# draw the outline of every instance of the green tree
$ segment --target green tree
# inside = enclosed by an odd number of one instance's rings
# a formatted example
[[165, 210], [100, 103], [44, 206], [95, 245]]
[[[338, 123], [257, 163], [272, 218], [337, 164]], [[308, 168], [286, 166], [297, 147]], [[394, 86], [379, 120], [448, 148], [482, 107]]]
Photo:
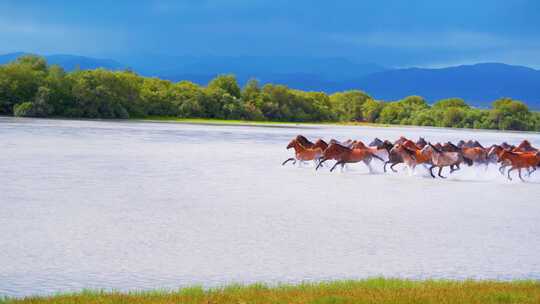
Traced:
[[210, 81], [208, 85], [208, 88], [212, 90], [213, 89], [221, 89], [223, 90], [232, 96], [236, 98], [240, 98], [241, 96], [241, 91], [236, 79], [234, 75], [219, 75], [219, 76]]
[[362, 115], [367, 121], [372, 123], [377, 121], [384, 106], [384, 103], [372, 99], [368, 99], [363, 103], [362, 108]]
[[332, 107], [336, 113], [339, 120], [344, 121], [361, 121], [365, 120], [363, 113], [363, 104], [372, 97], [361, 91], [355, 90], [350, 91], [334, 93], [329, 97], [332, 103]]
[[470, 108], [463, 99], [459, 98], [450, 98], [446, 99], [443, 99], [438, 101], [434, 104], [433, 105], [433, 109], [440, 110], [444, 110], [448, 108], [458, 107], [459, 108], [464, 108], [468, 109]]

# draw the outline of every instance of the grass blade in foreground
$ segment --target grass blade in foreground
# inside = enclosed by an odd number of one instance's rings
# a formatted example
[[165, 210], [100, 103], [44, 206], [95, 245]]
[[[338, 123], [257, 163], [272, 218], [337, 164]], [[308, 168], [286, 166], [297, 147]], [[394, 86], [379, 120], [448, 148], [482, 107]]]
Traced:
[[298, 285], [282, 285], [271, 287], [261, 284], [245, 286], [239, 285], [233, 285], [222, 288], [205, 290], [199, 287], [185, 288], [178, 291], [159, 291], [123, 293], [115, 292], [84, 291], [80, 293], [58, 295], [49, 297], [30, 297], [22, 299], [0, 300], [0, 303], [149, 303], [280, 303], [540, 303], [540, 281], [520, 281], [508, 282], [486, 281], [417, 281], [377, 278], [357, 281], [344, 281], [302, 284]]

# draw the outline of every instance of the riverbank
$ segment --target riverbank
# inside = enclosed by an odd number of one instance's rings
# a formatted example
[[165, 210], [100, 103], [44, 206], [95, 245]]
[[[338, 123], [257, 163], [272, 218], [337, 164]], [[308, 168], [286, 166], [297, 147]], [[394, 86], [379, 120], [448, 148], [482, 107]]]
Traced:
[[165, 122], [178, 123], [191, 124], [214, 125], [250, 126], [280, 127], [300, 127], [335, 126], [360, 126], [383, 127], [388, 127], [392, 125], [382, 124], [363, 122], [316, 122], [318, 123], [310, 122], [291, 122], [269, 121], [232, 120], [220, 119], [185, 118], [180, 118], [172, 116], [150, 116], [143, 118], [135, 118], [130, 120], [149, 122]]
[[[357, 126], [361, 127], [384, 128], [418, 128], [438, 130], [450, 130], [482, 132], [515, 133], [536, 134], [540, 133], [536, 131], [524, 131], [506, 130], [484, 129], [458, 128], [445, 127], [425, 126], [373, 123], [365, 122], [290, 122], [268, 121], [233, 120], [219, 119], [180, 118], [172, 116], [150, 116], [143, 118], [131, 118], [130, 121], [139, 122], [152, 122], [167, 123], [190, 124], [199, 125], [222, 126], [247, 126], [264, 127], [287, 128], [316, 128], [328, 126], [333, 126], [352, 127]], [[103, 121], [101, 118], [99, 121]]]
[[231, 285], [223, 288], [205, 289], [198, 287], [185, 288], [175, 291], [164, 291], [160, 290], [140, 292], [127, 292], [83, 291], [79, 293], [65, 294], [43, 297], [30, 297], [19, 299], [8, 299], [0, 300], [1, 304], [78, 303], [210, 303], [216, 304], [225, 303], [403, 303], [538, 303], [540, 299], [540, 281], [513, 281], [509, 282], [495, 281], [453, 281], [439, 280], [417, 281], [394, 279], [373, 278], [364, 280], [315, 283], [308, 283], [296, 285], [280, 285], [271, 287], [263, 284], [258, 284], [245, 286], [239, 285]]

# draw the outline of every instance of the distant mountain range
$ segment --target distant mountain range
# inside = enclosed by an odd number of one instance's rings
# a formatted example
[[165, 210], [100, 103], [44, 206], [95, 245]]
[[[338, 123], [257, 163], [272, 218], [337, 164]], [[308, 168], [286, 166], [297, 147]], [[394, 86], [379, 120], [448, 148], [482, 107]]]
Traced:
[[[528, 67], [508, 65], [499, 63], [484, 63], [433, 69], [423, 68], [392, 69], [374, 64], [359, 64], [343, 58], [279, 57], [220, 57], [214, 56], [200, 57], [151, 55], [134, 57], [124, 57], [119, 61], [71, 55], [53, 55], [45, 56], [50, 64], [57, 64], [70, 71], [78, 67], [82, 69], [92, 69], [101, 67], [113, 70], [124, 69], [128, 67], [145, 76], [154, 76], [173, 81], [189, 80], [203, 85], [219, 74], [234, 73], [241, 85], [251, 78], [257, 78], [263, 83], [280, 83], [296, 89], [321, 91], [331, 93], [344, 90], [355, 89], [363, 90], [375, 98], [386, 100], [396, 100], [411, 95], [421, 95], [431, 102], [444, 98], [460, 97], [476, 107], [488, 107], [493, 100], [502, 97], [509, 97], [525, 101], [531, 109], [540, 110], [540, 71]], [[7, 63], [26, 53], [12, 53], [0, 56], [0, 64]]]

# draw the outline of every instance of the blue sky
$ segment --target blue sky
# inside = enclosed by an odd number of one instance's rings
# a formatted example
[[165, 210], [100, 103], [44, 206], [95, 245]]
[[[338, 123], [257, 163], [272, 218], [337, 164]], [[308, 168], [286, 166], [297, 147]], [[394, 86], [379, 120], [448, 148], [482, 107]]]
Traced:
[[22, 1], [0, 0], [0, 53], [24, 51], [46, 54], [64, 53], [115, 58], [136, 54], [184, 55], [345, 57], [360, 63], [375, 63], [393, 67], [416, 66], [443, 66], [456, 64], [494, 61], [540, 68], [540, 1], [455, 0], [451, 1], [393, 1], [389, 0], [371, 1], [351, 0], [343, 1], [227, 0], [173, 1], [169, 0], [137, 1], [112, 0], [76, 1]]

